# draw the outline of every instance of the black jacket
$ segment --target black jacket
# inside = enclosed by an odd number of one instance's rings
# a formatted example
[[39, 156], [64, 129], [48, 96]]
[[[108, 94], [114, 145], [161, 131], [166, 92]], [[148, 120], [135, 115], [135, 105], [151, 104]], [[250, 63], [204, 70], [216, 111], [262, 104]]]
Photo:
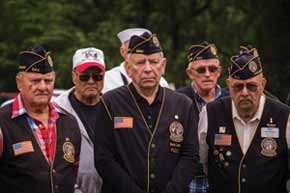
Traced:
[[[164, 99], [161, 106], [161, 113], [156, 128], [152, 131], [147, 127], [143, 118], [135, 103], [133, 98], [129, 91], [129, 87], [123, 86], [107, 93], [103, 95], [103, 100], [99, 107], [97, 131], [95, 149], [95, 161], [96, 167], [104, 181], [103, 188], [104, 193], [143, 193], [147, 192], [158, 193], [180, 193], [188, 191], [188, 185], [193, 174], [193, 166], [198, 162], [198, 144], [194, 113], [192, 108], [191, 102], [188, 98], [169, 89], [163, 88], [163, 95]], [[125, 123], [126, 128], [118, 128], [126, 118], [133, 121], [132, 125]], [[174, 124], [178, 125], [181, 134], [173, 129]]]

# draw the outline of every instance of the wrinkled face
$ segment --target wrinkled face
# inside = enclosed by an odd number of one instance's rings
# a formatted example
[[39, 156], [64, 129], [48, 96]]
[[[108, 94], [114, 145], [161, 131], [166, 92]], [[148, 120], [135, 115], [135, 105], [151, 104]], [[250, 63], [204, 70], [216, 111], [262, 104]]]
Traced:
[[133, 84], [139, 88], [140, 90], [147, 89], [155, 89], [159, 84], [160, 79], [162, 75], [165, 71], [166, 64], [166, 60], [163, 56], [162, 53], [155, 53], [150, 55], [138, 54], [130, 54], [128, 57], [128, 74], [132, 80]]
[[39, 73], [27, 72], [20, 72], [16, 77], [16, 82], [18, 90], [19, 90], [23, 100], [26, 104], [38, 106], [43, 105], [47, 105], [49, 102], [53, 94], [54, 85], [55, 81], [55, 73], [53, 72], [48, 73], [44, 74]]
[[266, 84], [266, 80], [261, 74], [246, 80], [239, 80], [231, 78], [231, 77], [227, 79], [227, 84], [229, 88], [231, 96], [238, 111], [240, 113], [252, 114], [256, 112], [258, 108], [260, 98], [263, 93]]
[[199, 91], [203, 91], [207, 92], [213, 89], [215, 89], [217, 82], [218, 79], [221, 73], [221, 68], [217, 59], [207, 59], [205, 60], [198, 60], [191, 62], [191, 63], [187, 69], [187, 74], [189, 78], [193, 81], [196, 87]]
[[103, 84], [104, 72], [102, 72], [99, 68], [95, 67], [91, 67], [82, 72], [74, 71], [72, 72], [72, 76], [73, 82], [75, 86], [75, 93], [78, 97], [79, 100], [86, 100], [92, 98], [94, 98], [100, 94], [103, 88]]

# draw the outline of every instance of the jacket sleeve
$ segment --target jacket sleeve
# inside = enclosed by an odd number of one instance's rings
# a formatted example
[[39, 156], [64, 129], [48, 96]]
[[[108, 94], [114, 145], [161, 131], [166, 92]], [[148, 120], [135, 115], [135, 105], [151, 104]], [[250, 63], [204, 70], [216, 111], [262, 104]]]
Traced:
[[188, 192], [188, 186], [194, 175], [194, 167], [199, 161], [199, 148], [197, 132], [197, 121], [193, 120], [196, 119], [198, 115], [195, 115], [195, 111], [193, 109], [193, 105], [191, 105], [191, 108], [187, 108], [188, 110], [185, 114], [184, 137], [183, 151], [182, 151], [181, 155], [171, 179], [168, 183], [166, 187], [162, 192], [163, 193], [171, 193]]
[[113, 134], [113, 122], [110, 116], [103, 103], [99, 103], [97, 107], [97, 117], [94, 146], [95, 166], [97, 170], [100, 174], [103, 179], [103, 185], [102, 190], [105, 192], [131, 193], [145, 193], [133, 180], [121, 166], [117, 161], [117, 153], [114, 147], [115, 145]]

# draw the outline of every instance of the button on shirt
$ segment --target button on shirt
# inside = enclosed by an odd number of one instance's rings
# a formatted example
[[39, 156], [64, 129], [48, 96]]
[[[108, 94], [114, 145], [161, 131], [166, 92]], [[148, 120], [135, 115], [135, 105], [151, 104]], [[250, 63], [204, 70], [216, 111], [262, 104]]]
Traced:
[[133, 85], [134, 84], [130, 84], [129, 87], [133, 94], [140, 108], [145, 119], [150, 130], [153, 131], [156, 123], [159, 111], [161, 106], [162, 98], [162, 94], [161, 87], [159, 86], [156, 96], [152, 104], [149, 104], [145, 98], [144, 98], [139, 94], [138, 93]]
[[[254, 137], [256, 130], [261, 118], [263, 112], [264, 106], [266, 99], [264, 95], [263, 94], [260, 98], [258, 110], [251, 120], [247, 123], [246, 124], [238, 114], [234, 104], [232, 100], [232, 110], [233, 114], [232, 115], [237, 134], [237, 136], [242, 147], [241, 147], [244, 154], [246, 153], [248, 148], [251, 143], [253, 137]], [[200, 157], [201, 163], [206, 163], [208, 158], [208, 146], [206, 142], [206, 138], [208, 127], [208, 121], [207, 112], [206, 108], [203, 108], [200, 114], [200, 119], [198, 129], [198, 135], [200, 147]], [[287, 126], [287, 130], [288, 130], [286, 138], [287, 140], [288, 149], [290, 149], [290, 117], [289, 115]]]

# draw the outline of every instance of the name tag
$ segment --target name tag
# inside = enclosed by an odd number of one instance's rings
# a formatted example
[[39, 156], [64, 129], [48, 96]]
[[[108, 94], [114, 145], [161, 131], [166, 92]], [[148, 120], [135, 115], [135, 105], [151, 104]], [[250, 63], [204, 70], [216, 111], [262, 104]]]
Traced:
[[114, 127], [115, 129], [126, 128], [133, 128], [133, 117], [114, 117]]
[[279, 138], [279, 128], [263, 127], [261, 129], [261, 137], [264, 138]]

